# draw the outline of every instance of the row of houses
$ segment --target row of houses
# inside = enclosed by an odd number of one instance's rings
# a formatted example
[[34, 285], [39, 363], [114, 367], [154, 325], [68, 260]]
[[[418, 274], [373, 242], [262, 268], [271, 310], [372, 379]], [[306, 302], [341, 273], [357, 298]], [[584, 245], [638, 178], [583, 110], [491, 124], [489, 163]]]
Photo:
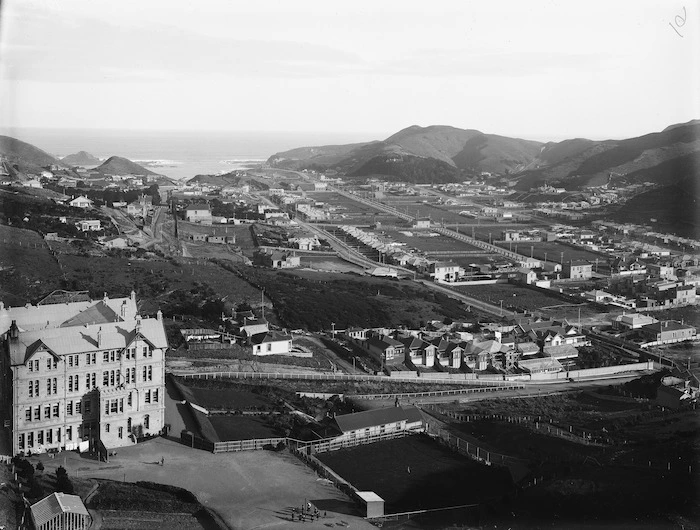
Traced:
[[533, 319], [498, 328], [492, 335], [478, 338], [467, 332], [445, 333], [435, 336], [422, 331], [393, 331], [381, 329], [349, 328], [344, 332], [346, 337], [356, 345], [366, 351], [384, 366], [388, 368], [406, 366], [412, 369], [418, 367], [444, 369], [461, 369], [475, 372], [491, 369], [506, 372], [517, 370], [532, 372], [559, 370], [565, 365], [573, 363], [578, 356], [577, 348], [591, 344], [577, 327], [565, 321]]

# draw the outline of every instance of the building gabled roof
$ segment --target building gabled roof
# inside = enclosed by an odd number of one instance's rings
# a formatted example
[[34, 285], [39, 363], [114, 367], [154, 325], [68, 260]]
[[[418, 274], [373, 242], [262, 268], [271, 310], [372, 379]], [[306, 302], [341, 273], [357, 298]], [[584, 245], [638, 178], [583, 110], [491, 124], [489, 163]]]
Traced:
[[[123, 349], [129, 346], [138, 336], [155, 348], [167, 348], [168, 344], [162, 321], [153, 318], [141, 319], [140, 324], [135, 320], [89, 326], [76, 326], [37, 330], [20, 333], [17, 341], [10, 341], [9, 345], [11, 362], [13, 366], [24, 364], [37, 350], [42, 344], [55, 355], [60, 356], [90, 352], [98, 350], [117, 349]], [[139, 330], [135, 330], [138, 324]]]
[[335, 421], [342, 432], [344, 433], [377, 426], [404, 421], [408, 421], [406, 410], [402, 407], [385, 407], [387, 408], [376, 409], [355, 413], [347, 414], [335, 417]]
[[79, 496], [56, 492], [31, 506], [30, 508], [35, 528], [39, 528], [50, 521], [57, 516], [66, 513], [75, 513], [89, 516], [88, 512]]
[[63, 322], [60, 327], [81, 326], [87, 324], [98, 324], [123, 320], [116, 312], [103, 301], [101, 301], [86, 310]]
[[203, 210], [210, 211], [210, 207], [209, 204], [203, 203], [200, 203], [196, 204], [190, 204], [184, 209], [187, 211], [196, 211]]
[[388, 336], [383, 335], [380, 337], [371, 337], [367, 342], [368, 346], [374, 346], [381, 349], [385, 349], [391, 347], [402, 347], [405, 345], [403, 343]]
[[289, 335], [275, 331], [268, 331], [252, 335], [250, 340], [252, 345], [256, 345], [266, 343], [280, 342], [285, 341], [289, 341], [293, 338]]

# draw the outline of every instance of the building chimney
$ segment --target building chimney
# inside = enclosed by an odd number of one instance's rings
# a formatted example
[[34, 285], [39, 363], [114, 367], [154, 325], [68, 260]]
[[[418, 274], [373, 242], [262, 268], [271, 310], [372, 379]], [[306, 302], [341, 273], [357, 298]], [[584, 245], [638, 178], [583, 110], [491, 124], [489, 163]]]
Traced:
[[162, 321], [163, 315], [161, 310], [159, 309], [157, 312], [156, 317], [158, 321]]
[[16, 320], [12, 320], [12, 322], [8, 332], [10, 340], [14, 341], [18, 340], [19, 334], [19, 329], [16, 323]]
[[141, 326], [141, 317], [138, 315], [136, 315], [136, 319], [135, 332], [140, 332]]
[[136, 294], [134, 290], [132, 290], [130, 294], [131, 301], [135, 303], [136, 301]]
[[98, 330], [97, 335], [97, 340], [98, 348], [102, 349], [103, 339], [102, 333], [101, 326]]

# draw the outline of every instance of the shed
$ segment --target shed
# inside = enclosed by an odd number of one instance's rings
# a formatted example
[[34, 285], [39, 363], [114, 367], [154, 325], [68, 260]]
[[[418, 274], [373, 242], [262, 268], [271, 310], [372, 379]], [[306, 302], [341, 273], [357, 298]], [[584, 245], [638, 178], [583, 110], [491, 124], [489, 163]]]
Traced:
[[55, 529], [68, 530], [87, 530], [91, 525], [92, 519], [87, 510], [80, 497], [76, 495], [71, 495], [57, 492], [34, 504], [30, 508], [35, 530], [51, 530]]
[[357, 491], [356, 494], [362, 503], [366, 505], [366, 518], [384, 517], [384, 500], [375, 493], [368, 491]]

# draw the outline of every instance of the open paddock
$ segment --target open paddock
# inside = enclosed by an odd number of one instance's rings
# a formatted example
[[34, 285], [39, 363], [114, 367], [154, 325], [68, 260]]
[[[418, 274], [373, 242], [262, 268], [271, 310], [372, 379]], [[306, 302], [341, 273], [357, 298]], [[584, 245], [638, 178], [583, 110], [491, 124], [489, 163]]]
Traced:
[[[503, 308], [514, 309], [521, 311], [553, 311], [553, 314], [562, 317], [561, 311], [565, 308], [560, 306], [570, 306], [572, 302], [567, 302], [553, 293], [549, 293], [543, 289], [533, 289], [513, 284], [505, 283], [503, 284], [495, 284], [471, 286], [455, 286], [454, 290], [479, 300], [497, 305], [503, 300]], [[575, 306], [576, 311], [577, 315], [579, 306]], [[554, 308], [551, 310], [547, 310], [542, 308]]]
[[[534, 257], [538, 259], [544, 260], [546, 255], [547, 262], [564, 263], [571, 261], [587, 261], [593, 265], [593, 270], [595, 273], [595, 262], [598, 258], [598, 272], [605, 272], [610, 271], [607, 262], [609, 256], [580, 248], [576, 248], [560, 242], [552, 241], [547, 242], [522, 242], [517, 245], [519, 254], [530, 255], [530, 247], [533, 247]], [[517, 243], [513, 242], [512, 244], [506, 243], [498, 243], [502, 248], [511, 249], [511, 245], [514, 252]]]
[[221, 415], [216, 414], [207, 416], [214, 429], [220, 441], [234, 441], [271, 438], [279, 436], [279, 433], [274, 430], [262, 417], [239, 415]]
[[438, 508], [478, 503], [492, 497], [498, 497], [510, 491], [512, 484], [509, 472], [501, 468], [486, 466], [457, 454], [425, 435], [413, 435], [408, 437], [314, 455], [360, 491], [373, 491], [385, 500], [385, 512], [389, 513]]

